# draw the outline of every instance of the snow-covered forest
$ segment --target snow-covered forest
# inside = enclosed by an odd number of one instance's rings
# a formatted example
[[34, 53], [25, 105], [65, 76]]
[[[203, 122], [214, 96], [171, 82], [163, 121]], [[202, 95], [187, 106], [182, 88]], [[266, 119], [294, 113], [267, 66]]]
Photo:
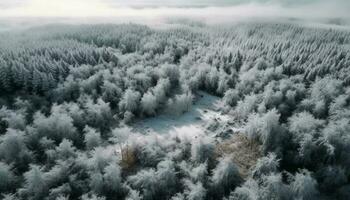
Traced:
[[[186, 200], [275, 200], [350, 199], [350, 31], [279, 23], [248, 23], [232, 25], [208, 25], [187, 22], [182, 25], [170, 25], [166, 28], [158, 29], [136, 24], [112, 25], [50, 25], [17, 31], [0, 32], [0, 199], [60, 200], [71, 199], [96, 200], [122, 199], [135, 200]], [[188, 138], [181, 134], [162, 134], [141, 132], [134, 125], [143, 120], [163, 115], [171, 116], [175, 119], [190, 111], [203, 95], [217, 96], [221, 105], [214, 111], [228, 120], [210, 120], [202, 130], [203, 134]]]

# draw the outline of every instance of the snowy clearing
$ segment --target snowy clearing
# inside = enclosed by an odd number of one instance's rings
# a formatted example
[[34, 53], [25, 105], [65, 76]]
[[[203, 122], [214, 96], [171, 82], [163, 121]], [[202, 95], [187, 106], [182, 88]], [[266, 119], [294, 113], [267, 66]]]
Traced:
[[220, 98], [209, 94], [204, 92], [199, 92], [190, 111], [178, 116], [168, 114], [164, 114], [154, 117], [141, 120], [137, 122], [133, 125], [134, 131], [144, 134], [166, 134], [177, 135], [180, 137], [191, 137], [193, 138], [205, 133], [205, 128], [211, 121], [216, 120], [223, 123], [229, 122], [230, 116], [221, 113], [220, 109], [223, 105]]

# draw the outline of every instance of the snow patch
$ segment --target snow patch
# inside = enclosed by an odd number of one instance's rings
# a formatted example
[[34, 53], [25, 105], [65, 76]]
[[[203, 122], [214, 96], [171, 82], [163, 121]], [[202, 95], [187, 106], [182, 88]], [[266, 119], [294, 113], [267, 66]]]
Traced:
[[179, 116], [177, 116], [166, 114], [162, 114], [155, 117], [144, 119], [137, 122], [133, 125], [134, 131], [144, 134], [158, 134], [163, 135], [165, 134], [176, 135], [179, 137], [188, 139], [197, 137], [205, 134], [206, 125], [212, 121], [212, 120], [216, 120], [220, 122], [225, 122], [229, 121], [231, 117], [227, 115], [220, 112], [220, 108], [224, 105], [220, 98], [209, 94], [204, 92], [199, 92], [196, 97], [194, 104], [191, 109], [191, 110]]

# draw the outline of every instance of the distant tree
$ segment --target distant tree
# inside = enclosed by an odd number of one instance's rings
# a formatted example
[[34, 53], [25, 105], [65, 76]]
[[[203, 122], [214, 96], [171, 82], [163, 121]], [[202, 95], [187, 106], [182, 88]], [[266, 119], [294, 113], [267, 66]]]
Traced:
[[252, 172], [253, 178], [260, 178], [265, 175], [267, 175], [278, 172], [279, 164], [279, 160], [277, 159], [275, 154], [271, 153], [270, 152], [267, 156], [259, 159], [258, 160], [256, 165]]
[[97, 171], [91, 171], [90, 174], [89, 185], [92, 191], [96, 194], [103, 194], [104, 187], [103, 180], [103, 174], [101, 172]]
[[325, 122], [322, 120], [317, 119], [311, 114], [307, 112], [301, 112], [303, 113], [298, 113], [289, 118], [289, 129], [294, 135], [295, 133], [295, 138], [301, 137], [305, 134], [311, 134], [311, 135], [315, 134], [319, 131], [320, 131], [323, 126]]
[[263, 118], [264, 123], [263, 121], [261, 140], [262, 140], [265, 151], [273, 151], [271, 150], [277, 151], [283, 144], [284, 138], [286, 138], [285, 132], [282, 128], [279, 122], [280, 116], [280, 114], [276, 111], [278, 110], [273, 109], [265, 114]]
[[148, 115], [153, 115], [155, 114], [158, 102], [157, 101], [156, 96], [153, 95], [152, 92], [148, 92], [144, 94], [141, 100], [141, 107], [144, 113], [146, 113]]
[[109, 103], [104, 102], [102, 99], [98, 99], [96, 103], [94, 103], [92, 99], [88, 98], [84, 104], [85, 115], [86, 123], [91, 126], [97, 128], [103, 132], [107, 132], [105, 131], [109, 130], [110, 126], [113, 122], [113, 117]]
[[163, 159], [165, 158], [165, 153], [162, 148], [160, 142], [155, 139], [148, 141], [147, 143], [142, 145], [142, 146], [137, 148], [139, 153], [137, 153], [137, 158], [142, 166], [145, 167], [156, 167], [159, 162]]
[[214, 68], [211, 68], [207, 75], [206, 74], [205, 86], [209, 92], [215, 93], [218, 87], [219, 80], [220, 76], [219, 72]]
[[157, 196], [157, 191], [159, 187], [158, 185], [158, 181], [155, 170], [151, 169], [147, 170], [144, 169], [140, 171], [135, 175], [131, 176], [128, 177], [128, 181], [132, 187], [136, 189], [141, 192], [144, 199], [147, 200], [151, 199], [155, 199], [160, 196]]
[[123, 122], [126, 124], [130, 124], [132, 121], [133, 123], [133, 121], [135, 117], [135, 115], [129, 111], [126, 111], [123, 116]]
[[209, 167], [212, 167], [214, 160], [214, 155], [215, 147], [211, 140], [204, 138], [196, 138], [198, 139], [194, 140], [191, 146], [191, 160], [197, 163], [201, 163], [208, 162]]
[[101, 135], [99, 132], [92, 128], [88, 126], [87, 125], [84, 129], [84, 139], [85, 145], [87, 150], [91, 150], [95, 148], [96, 147], [100, 146], [102, 142]]
[[119, 194], [119, 195], [123, 193], [122, 179], [121, 175], [121, 171], [120, 167], [116, 164], [112, 164], [112, 163], [105, 167], [103, 176], [104, 186], [105, 186], [104, 190], [108, 192], [106, 193], [113, 194]]
[[191, 200], [204, 200], [206, 196], [206, 190], [203, 186], [201, 182], [194, 183], [189, 180], [184, 180], [185, 185], [186, 189], [185, 189], [184, 193], [186, 197], [186, 199]]
[[233, 89], [229, 89], [231, 90], [227, 90], [224, 95], [223, 99], [226, 104], [233, 107], [237, 105], [237, 103], [239, 100], [240, 99], [238, 91]]
[[257, 109], [257, 105], [259, 101], [259, 97], [256, 95], [252, 94], [250, 95], [246, 95], [244, 99], [239, 101], [238, 102], [236, 107], [235, 108], [235, 112], [234, 112], [238, 119], [238, 120], [245, 121], [249, 115]]
[[191, 93], [192, 92], [187, 92], [187, 93], [179, 95], [176, 95], [174, 99], [169, 99], [167, 104], [168, 110], [169, 113], [173, 113], [178, 115], [182, 114], [190, 109], [192, 105], [193, 97]]
[[337, 97], [330, 105], [329, 112], [330, 118], [335, 119], [348, 118], [350, 115], [349, 109], [347, 109], [349, 105], [349, 95], [345, 94]]
[[349, 161], [349, 157], [345, 156], [346, 157], [342, 156], [345, 154], [347, 155], [349, 151], [349, 135], [347, 134], [350, 130], [350, 120], [348, 119], [340, 119], [342, 120], [332, 121], [323, 129], [322, 134], [323, 134], [322, 139], [325, 143], [324, 145], [327, 147], [327, 153], [329, 157], [330, 158], [334, 159], [339, 163], [340, 163], [344, 166], [346, 166]]
[[10, 67], [5, 60], [1, 59], [0, 62], [0, 79], [1, 77], [0, 85], [4, 90], [2, 91], [11, 91], [11, 69]]
[[12, 171], [10, 166], [7, 164], [3, 162], [0, 162], [0, 181], [1, 179], [0, 186], [0, 192], [3, 193], [4, 193], [11, 190], [15, 186], [17, 179], [15, 175]]
[[0, 119], [5, 122], [6, 122], [8, 128], [23, 130], [24, 130], [25, 127], [27, 122], [24, 113], [21, 112], [25, 110], [19, 111], [14, 111], [10, 110], [5, 107], [2, 107], [0, 110]]
[[53, 100], [54, 101], [62, 102], [66, 100], [66, 101], [75, 100], [79, 97], [81, 93], [80, 90], [80, 86], [78, 82], [74, 79], [72, 75], [69, 75], [65, 80], [64, 82], [58, 84], [58, 86], [52, 92], [51, 97]]
[[119, 103], [119, 109], [123, 111], [129, 111], [136, 114], [139, 107], [139, 106], [141, 95], [139, 92], [129, 89], [127, 89], [124, 94], [120, 102]]
[[262, 122], [259, 115], [255, 113], [254, 113], [250, 115], [249, 116], [246, 123], [244, 127], [244, 133], [246, 134], [247, 138], [254, 141], [254, 140], [258, 140], [260, 136], [261, 132]]
[[2, 195], [3, 199], [4, 200], [17, 200], [18, 199], [15, 194], [4, 194]]
[[81, 199], [84, 200], [104, 200], [107, 198], [98, 196], [95, 194], [90, 194], [92, 195], [86, 194], [85, 194], [81, 196]]
[[265, 85], [263, 101], [265, 105], [268, 109], [275, 108], [277, 108], [282, 102], [284, 97], [282, 92], [280, 91], [274, 91], [274, 82], [270, 82], [273, 84], [268, 84], [266, 87]]
[[162, 79], [159, 79], [156, 86], [152, 90], [155, 97], [156, 97], [157, 103], [158, 104], [164, 103], [166, 101], [166, 97], [168, 94], [170, 90], [171, 84], [170, 86], [170, 81], [167, 77], [166, 79], [160, 78]]
[[245, 128], [248, 138], [255, 140], [258, 139], [262, 144], [265, 152], [278, 150], [282, 145], [283, 140], [286, 136], [279, 122], [280, 114], [277, 113], [277, 110], [274, 109], [269, 111], [263, 115], [254, 114], [250, 115], [246, 124], [245, 123]]
[[216, 90], [216, 94], [221, 95], [219, 96], [223, 96], [227, 90], [229, 90], [230, 85], [229, 87], [230, 82], [229, 78], [224, 75], [226, 74], [221, 73], [219, 76], [219, 80], [218, 85]]
[[159, 193], [164, 195], [167, 199], [168, 198], [173, 195], [177, 187], [178, 181], [177, 183], [177, 178], [175, 169], [175, 165], [173, 161], [167, 159], [158, 163], [157, 167], [157, 171], [156, 173], [158, 181], [159, 187]]
[[51, 114], [47, 117], [46, 117], [41, 113], [35, 113], [34, 118], [33, 125], [35, 129], [38, 136], [39, 137], [46, 137], [50, 139], [52, 139], [58, 143], [60, 143], [64, 138], [69, 139], [73, 141], [77, 141], [77, 134], [76, 129], [73, 124], [73, 120], [70, 116], [65, 113], [61, 113], [57, 110], [53, 110]]
[[202, 163], [195, 167], [191, 169], [189, 176], [190, 174], [191, 179], [195, 182], [200, 182], [204, 184], [207, 181], [208, 177], [208, 169], [207, 171], [208, 166], [207, 163]]
[[19, 190], [19, 194], [23, 197], [28, 199], [37, 200], [42, 199], [47, 191], [47, 186], [45, 182], [45, 178], [44, 173], [40, 167], [35, 165], [30, 165], [30, 170], [25, 173], [24, 174], [25, 183], [23, 188]]
[[265, 176], [263, 177], [261, 186], [259, 193], [259, 198], [264, 199], [291, 199], [289, 198], [293, 196], [293, 194], [290, 189], [289, 186], [284, 183], [283, 183], [281, 174], [270, 174], [272, 175]]
[[70, 199], [68, 197], [72, 192], [72, 190], [69, 184], [67, 183], [64, 184], [50, 189], [48, 197], [49, 198], [60, 200], [66, 200]]
[[117, 107], [122, 94], [122, 89], [116, 84], [110, 81], [106, 80], [104, 80], [103, 85], [101, 88], [102, 90], [102, 98], [105, 102], [109, 102], [112, 108], [113, 108]]
[[[298, 154], [300, 159], [304, 164], [313, 165], [317, 163], [313, 156], [317, 150], [319, 145], [317, 144], [319, 139], [318, 133], [320, 132], [324, 125], [324, 120], [317, 119], [311, 114], [307, 112], [304, 112], [295, 114], [288, 119], [289, 123], [289, 130], [292, 134], [292, 138], [293, 142], [297, 144], [298, 150]], [[320, 156], [319, 159], [322, 160], [322, 156]]]
[[168, 198], [172, 196], [177, 184], [177, 180], [175, 171], [175, 167], [173, 162], [169, 160], [165, 160], [160, 162], [157, 166], [157, 170], [156, 171], [152, 169], [139, 171], [136, 175], [129, 176], [128, 181], [132, 187], [141, 191], [144, 199]]
[[115, 144], [118, 144], [120, 149], [119, 149], [122, 159], [122, 160], [129, 159], [127, 158], [129, 155], [129, 149], [128, 138], [131, 136], [132, 132], [131, 128], [126, 126], [119, 128], [112, 129], [112, 136], [109, 140]]
[[117, 162], [118, 158], [113, 151], [109, 151], [102, 147], [96, 147], [91, 153], [91, 155], [87, 161], [88, 167], [94, 171], [103, 172], [106, 166], [108, 166], [110, 163]]
[[55, 149], [57, 153], [59, 158], [65, 160], [71, 157], [74, 157], [76, 153], [76, 149], [72, 143], [72, 142], [64, 138], [57, 148]]
[[33, 157], [32, 153], [28, 148], [25, 142], [26, 142], [25, 133], [22, 131], [17, 130], [13, 129], [7, 129], [7, 132], [3, 135], [1, 136], [0, 141], [0, 158], [8, 164], [13, 163], [17, 166], [15, 167], [21, 170], [26, 168], [28, 163], [32, 162], [30, 161]]
[[163, 78], [169, 78], [170, 82], [172, 86], [176, 86], [178, 83], [180, 76], [179, 67], [175, 65], [169, 64], [165, 64], [161, 66], [160, 71], [161, 74]]
[[320, 100], [316, 102], [315, 101], [314, 109], [313, 111], [314, 115], [320, 118], [322, 118], [326, 117], [327, 114], [328, 116], [328, 109], [325, 101], [324, 100]]
[[317, 79], [313, 85], [312, 86], [311, 91], [311, 95], [312, 99], [319, 100], [323, 100], [328, 106], [328, 102], [329, 103], [342, 92], [342, 82], [339, 80], [334, 79], [327, 77], [322, 79]]
[[[330, 193], [334, 193], [338, 189], [343, 186], [347, 184], [347, 182], [346, 167], [336, 166], [331, 165], [319, 169], [315, 174], [315, 178], [319, 179], [317, 184], [316, 180], [312, 180], [313, 182], [313, 186], [319, 188], [323, 191]], [[309, 174], [305, 174], [310, 176], [310, 172]]]
[[69, 197], [61, 195], [62, 196], [59, 196], [55, 199], [58, 200], [69, 200]]
[[136, 190], [130, 189], [128, 194], [125, 199], [128, 200], [141, 200], [143, 199], [139, 192]]
[[172, 200], [185, 200], [186, 199], [184, 194], [180, 193], [178, 193], [174, 195], [171, 199]]
[[291, 184], [292, 190], [294, 194], [293, 197], [301, 199], [310, 199], [310, 200], [314, 199], [318, 199], [319, 197], [318, 195], [319, 193], [317, 189], [317, 181], [311, 177], [310, 172], [306, 170], [302, 171], [303, 172], [298, 173], [294, 176], [294, 180]]
[[[239, 80], [236, 88], [237, 88], [240, 93], [244, 94], [248, 94], [254, 92], [255, 92], [261, 88], [263, 86], [258, 84], [262, 84], [262, 82], [260, 81], [258, 82], [259, 78], [260, 80], [261, 73], [257, 68], [253, 68], [249, 70], [245, 72], [244, 72], [239, 76]], [[241, 70], [243, 69], [242, 67]]]
[[257, 181], [253, 179], [248, 179], [244, 184], [238, 187], [232, 192], [230, 193], [229, 200], [256, 200], [260, 198], [263, 199], [260, 195], [260, 190], [259, 185]]
[[242, 182], [243, 181], [239, 174], [238, 167], [229, 159], [231, 158], [224, 158], [219, 161], [219, 162], [215, 169], [213, 170], [213, 174], [211, 178], [213, 190], [215, 196], [222, 197], [223, 195], [227, 195], [232, 191], [233, 191], [235, 187], [239, 186]]

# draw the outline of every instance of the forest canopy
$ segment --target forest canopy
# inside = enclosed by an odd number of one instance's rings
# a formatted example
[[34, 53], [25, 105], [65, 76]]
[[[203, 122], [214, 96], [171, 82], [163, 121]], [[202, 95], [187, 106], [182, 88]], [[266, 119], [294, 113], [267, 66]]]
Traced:
[[[79, 199], [88, 200], [107, 199], [158, 199], [187, 200], [223, 199], [227, 200], [310, 199], [350, 199], [350, 33], [345, 30], [314, 28], [288, 24], [249, 23], [229, 26], [197, 26], [185, 25], [159, 29], [134, 24], [114, 25], [53, 25], [0, 33], [0, 198], [9, 200], [14, 199], [50, 200]], [[246, 142], [247, 149], [253, 151], [256, 146], [261, 153], [247, 174], [242, 173], [240, 164], [218, 148], [228, 141], [217, 140], [208, 135], [191, 140], [171, 135], [165, 136], [144, 135], [136, 137], [132, 125], [138, 120], [165, 114], [177, 116], [189, 111], [202, 91], [220, 97], [224, 105], [221, 111], [229, 116], [240, 129], [239, 137]]]

